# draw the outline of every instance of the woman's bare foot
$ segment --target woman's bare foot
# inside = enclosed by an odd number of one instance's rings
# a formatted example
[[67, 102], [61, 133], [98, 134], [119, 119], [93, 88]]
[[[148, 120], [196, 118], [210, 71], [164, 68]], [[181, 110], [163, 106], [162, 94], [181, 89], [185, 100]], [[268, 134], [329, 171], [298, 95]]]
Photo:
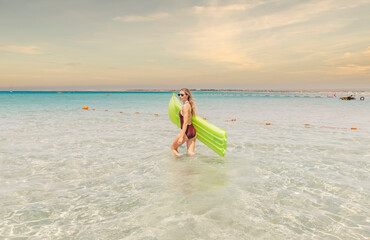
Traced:
[[177, 151], [178, 150], [171, 147], [172, 152], [177, 156], [179, 156], [179, 152]]

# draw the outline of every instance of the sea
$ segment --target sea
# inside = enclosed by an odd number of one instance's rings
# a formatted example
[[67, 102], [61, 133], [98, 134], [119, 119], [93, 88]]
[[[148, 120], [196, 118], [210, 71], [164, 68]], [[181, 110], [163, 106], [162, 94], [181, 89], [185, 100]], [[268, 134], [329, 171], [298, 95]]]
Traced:
[[0, 239], [183, 239], [370, 239], [370, 96], [350, 101], [340, 100], [339, 96], [311, 93], [193, 92], [199, 115], [228, 133], [226, 157], [219, 156], [198, 140], [195, 149], [196, 156], [187, 156], [185, 144], [179, 148], [180, 156], [176, 158], [169, 148], [180, 130], [168, 118], [168, 104], [173, 92], [0, 92]]

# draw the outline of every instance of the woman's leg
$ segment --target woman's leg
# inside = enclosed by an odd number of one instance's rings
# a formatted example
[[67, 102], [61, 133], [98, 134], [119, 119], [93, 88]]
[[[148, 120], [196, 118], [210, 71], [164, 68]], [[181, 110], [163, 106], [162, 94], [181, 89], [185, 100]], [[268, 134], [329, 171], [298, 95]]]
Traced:
[[179, 155], [177, 148], [178, 150], [178, 147], [182, 145], [184, 142], [188, 140], [187, 136], [186, 135], [183, 137], [183, 141], [180, 143], [178, 143], [179, 137], [180, 139], [180, 135], [181, 134], [177, 135], [171, 147], [171, 149], [174, 153], [174, 154], [178, 156], [178, 153]]
[[196, 137], [192, 137], [194, 138], [188, 140], [187, 143], [187, 150], [188, 154], [192, 155], [196, 154], [194, 152], [195, 148], [195, 145]]

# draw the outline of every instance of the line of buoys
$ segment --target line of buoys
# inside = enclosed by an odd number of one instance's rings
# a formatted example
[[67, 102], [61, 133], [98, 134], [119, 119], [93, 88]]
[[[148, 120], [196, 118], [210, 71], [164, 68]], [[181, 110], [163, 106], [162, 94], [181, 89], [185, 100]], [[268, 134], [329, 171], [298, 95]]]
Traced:
[[[224, 120], [227, 122], [235, 122], [237, 120], [235, 118], [230, 120]], [[204, 118], [203, 117], [203, 119], [204, 119]], [[205, 118], [205, 120], [206, 120], [206, 119]]]
[[254, 123], [257, 125], [271, 125], [271, 123], [267, 122], [265, 123]]
[[[336, 129], [346, 129], [357, 130], [357, 127], [346, 128], [344, 127], [336, 127], [326, 126], [322, 126], [323, 128]], [[311, 126], [311, 124], [305, 123], [307, 124], [303, 124], [306, 126]]]
[[336, 95], [334, 95], [297, 95], [293, 95], [285, 94], [287, 95], [277, 94], [242, 94], [226, 94], [217, 93], [213, 94], [205, 94], [203, 95], [218, 96], [245, 96], [262, 97], [297, 97], [314, 98], [325, 98], [323, 97], [332, 98]]
[[[329, 95], [330, 94], [323, 95], [325, 94], [319, 95], [315, 95], [320, 93], [302, 93], [280, 94], [262, 93], [258, 94], [236, 93], [208, 93], [210, 94], [205, 93], [204, 95], [217, 96], [240, 96], [244, 97], [248, 96], [257, 97], [276, 97], [278, 98], [283, 97], [288, 97], [307, 98], [335, 98], [338, 96], [335, 94], [333, 94]], [[363, 96], [359, 98], [362, 102], [365, 98]]]
[[[90, 109], [93, 111], [96, 111], [94, 110], [99, 111], [105, 111], [106, 112], [110, 110], [107, 109], [103, 110], [96, 110], [95, 108]], [[85, 110], [88, 110], [88, 106], [85, 106], [81, 109]], [[159, 114], [157, 113], [155, 113], [154, 116], [159, 116]], [[122, 111], [117, 112], [121, 114], [125, 112]], [[135, 114], [139, 114], [139, 112], [135, 112]]]
[[[108, 109], [100, 110], [96, 110], [95, 108], [91, 108], [92, 111], [106, 111], [104, 112], [110, 111]], [[84, 110], [89, 110], [89, 107], [86, 105], [81, 108]], [[120, 114], [125, 113], [123, 111], [119, 111]], [[153, 115], [158, 116], [160, 115], [156, 113], [156, 114]], [[139, 114], [139, 112], [135, 112], [135, 114]]]
[[[324, 126], [320, 126], [324, 128], [337, 129], [346, 129], [355, 130], [359, 129], [357, 127], [345, 128], [338, 127]], [[265, 123], [256, 123], [254, 124], [261, 125], [271, 125], [270, 121]], [[86, 105], [82, 107], [83, 110], [87, 110], [90, 108]], [[226, 120], [224, 121], [229, 121], [234, 122], [238, 119], [234, 118], [230, 120]], [[308, 123], [305, 123], [304, 126], [307, 127], [312, 125]], [[154, 116], [159, 116], [159, 114], [157, 113], [155, 113]], [[90, 109], [93, 111], [95, 111], [95, 108]], [[120, 114], [124, 113], [122, 112], [124, 111], [119, 111]], [[207, 120], [207, 118], [203, 117], [204, 120]], [[139, 114], [139, 112], [135, 112], [135, 114]], [[104, 111], [108, 111], [108, 109], [105, 109]], [[101, 110], [99, 111], [103, 111], [104, 110]]]
[[348, 129], [355, 130], [358, 128], [354, 127], [348, 128], [342, 127], [338, 127], [324, 126], [317, 126], [320, 127], [332, 129]]
[[[355, 127], [347, 128], [342, 127], [338, 127], [324, 126], [317, 126], [315, 127], [320, 127], [334, 129], [347, 129], [356, 130], [359, 128]], [[252, 124], [261, 125], [273, 125], [269, 122], [265, 122], [267, 123], [254, 123]], [[308, 127], [312, 126], [311, 124], [307, 123], [306, 123], [302, 125], [306, 126], [304, 127]], [[233, 120], [225, 120], [228, 121], [233, 121], [235, 120], [236, 122], [236, 119], [231, 119]]]
[[349, 129], [347, 128], [335, 127], [327, 126], [323, 126], [323, 128], [336, 129]]

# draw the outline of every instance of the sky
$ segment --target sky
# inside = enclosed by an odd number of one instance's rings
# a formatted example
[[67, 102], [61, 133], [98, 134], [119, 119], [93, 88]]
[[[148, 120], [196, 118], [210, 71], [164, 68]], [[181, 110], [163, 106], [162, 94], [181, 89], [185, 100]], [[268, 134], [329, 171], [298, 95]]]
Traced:
[[370, 0], [244, 0], [236, 1], [196, 0], [154, 0], [150, 1], [136, 0], [0, 0], [0, 90], [114, 90], [140, 88], [147, 89], [181, 88], [276, 89], [351, 89], [370, 90]]

